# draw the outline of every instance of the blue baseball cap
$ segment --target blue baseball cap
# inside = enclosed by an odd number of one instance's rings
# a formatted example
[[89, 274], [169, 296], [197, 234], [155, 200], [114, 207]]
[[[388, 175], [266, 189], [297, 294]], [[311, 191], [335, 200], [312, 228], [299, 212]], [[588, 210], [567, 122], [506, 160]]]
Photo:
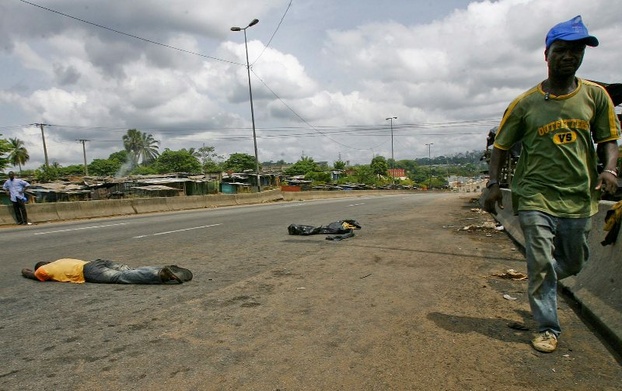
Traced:
[[545, 41], [547, 50], [555, 40], [571, 41], [584, 41], [586, 45], [594, 47], [598, 46], [599, 42], [596, 37], [589, 35], [587, 28], [583, 23], [580, 14], [570, 20], [560, 23], [551, 28], [548, 33]]

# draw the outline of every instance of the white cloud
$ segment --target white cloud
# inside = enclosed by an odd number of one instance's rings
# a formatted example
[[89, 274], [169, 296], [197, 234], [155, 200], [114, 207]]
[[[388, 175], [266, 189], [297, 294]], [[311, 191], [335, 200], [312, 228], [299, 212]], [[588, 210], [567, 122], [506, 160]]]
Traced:
[[88, 139], [88, 159], [103, 158], [122, 148], [121, 137], [129, 127], [152, 133], [164, 148], [176, 149], [212, 145], [220, 155], [242, 152], [253, 154], [244, 33], [229, 31], [232, 25], [243, 27], [255, 17], [262, 22], [248, 29], [248, 44], [260, 161], [296, 161], [303, 154], [319, 161], [349, 160], [354, 163], [368, 163], [374, 153], [390, 157], [391, 147], [386, 116], [395, 116], [395, 158], [427, 157], [426, 143], [433, 142], [434, 156], [484, 148], [486, 135], [512, 98], [546, 77], [543, 47], [545, 32], [556, 23], [580, 14], [601, 45], [588, 51], [579, 76], [607, 82], [622, 82], [621, 54], [617, 48], [622, 29], [622, 3], [615, 0], [509, 0], [487, 1], [449, 0], [443, 2], [348, 0], [339, 1], [295, 0], [286, 14], [290, 0], [223, 2], [219, 0], [163, 2], [140, 0], [83, 3], [69, 0], [46, 0], [46, 7], [138, 37], [162, 43], [158, 45], [103, 29], [19, 2], [0, 4], [0, 64], [4, 71], [0, 78], [0, 115], [11, 123], [0, 124], [3, 136], [23, 138], [31, 156], [30, 169], [43, 163], [40, 129], [21, 125], [37, 122], [50, 123], [48, 147], [50, 159], [65, 165], [82, 163], [82, 148], [76, 139]]

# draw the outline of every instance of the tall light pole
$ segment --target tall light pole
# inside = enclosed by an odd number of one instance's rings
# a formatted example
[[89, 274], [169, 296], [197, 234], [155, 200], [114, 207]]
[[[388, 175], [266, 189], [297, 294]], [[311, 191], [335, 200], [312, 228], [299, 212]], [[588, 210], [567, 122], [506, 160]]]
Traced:
[[398, 118], [395, 116], [391, 116], [393, 117], [388, 117], [384, 120], [388, 120], [390, 121], [391, 139], [391, 157], [392, 161], [391, 164], [391, 168], [393, 169], [391, 173], [392, 179], [392, 184], [394, 184], [395, 180], [394, 174], [395, 176], [394, 168], [395, 168], [394, 164], [395, 164], [394, 156], [393, 127], [393, 120]]
[[250, 73], [250, 67], [248, 51], [247, 39], [247, 35], [246, 30], [250, 27], [255, 25], [260, 21], [257, 19], [253, 19], [247, 26], [243, 28], [234, 26], [235, 27], [231, 27], [231, 31], [243, 31], [244, 35], [246, 58], [246, 62], [248, 81], [249, 92], [251, 112], [251, 117], [253, 134], [254, 150], [255, 157], [256, 161], [256, 167], [257, 191], [261, 192], [260, 178], [259, 167], [258, 152], [256, 134], [255, 120], [253, 102], [252, 89]]
[[432, 188], [431, 187], [431, 151], [431, 145], [433, 145], [433, 143], [427, 143], [424, 145], [428, 146], [428, 150], [429, 166], [429, 180], [428, 189]]

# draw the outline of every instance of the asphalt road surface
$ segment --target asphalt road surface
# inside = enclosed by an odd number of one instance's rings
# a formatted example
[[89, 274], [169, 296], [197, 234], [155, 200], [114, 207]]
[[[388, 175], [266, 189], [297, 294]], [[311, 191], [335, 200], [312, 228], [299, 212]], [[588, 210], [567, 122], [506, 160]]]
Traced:
[[[490, 216], [479, 212], [469, 195], [415, 193], [399, 195], [282, 203], [49, 224], [1, 229], [0, 322], [0, 390], [621, 390], [622, 374], [619, 357], [580, 319], [572, 303], [563, 299], [558, 303], [563, 330], [558, 350], [550, 355], [536, 352], [528, 345], [533, 328], [525, 292], [526, 282], [496, 277], [509, 269], [525, 272], [524, 257], [504, 232], [490, 227]], [[43, 283], [21, 278], [20, 270], [39, 261], [64, 257], [114, 259], [134, 266], [176, 264], [192, 269], [196, 278], [183, 285], [130, 285]], [[325, 240], [326, 235], [288, 236], [288, 224], [325, 225], [343, 219], [355, 219], [363, 226], [353, 237], [340, 241]]]

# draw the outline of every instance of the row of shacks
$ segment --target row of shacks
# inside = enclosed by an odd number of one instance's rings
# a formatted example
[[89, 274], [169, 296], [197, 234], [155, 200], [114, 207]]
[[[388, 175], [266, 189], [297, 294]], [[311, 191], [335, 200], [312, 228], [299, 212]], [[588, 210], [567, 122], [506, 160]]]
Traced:
[[190, 196], [222, 193], [227, 194], [248, 193], [257, 192], [259, 187], [266, 189], [278, 187], [283, 179], [279, 175], [271, 174], [262, 174], [258, 176], [253, 173], [220, 173], [213, 175], [200, 175], [196, 176], [178, 173], [167, 175], [152, 175], [121, 177], [81, 177], [47, 183], [32, 183], [28, 190], [31, 197], [30, 202], [58, 202], [115, 199], [129, 198]]

